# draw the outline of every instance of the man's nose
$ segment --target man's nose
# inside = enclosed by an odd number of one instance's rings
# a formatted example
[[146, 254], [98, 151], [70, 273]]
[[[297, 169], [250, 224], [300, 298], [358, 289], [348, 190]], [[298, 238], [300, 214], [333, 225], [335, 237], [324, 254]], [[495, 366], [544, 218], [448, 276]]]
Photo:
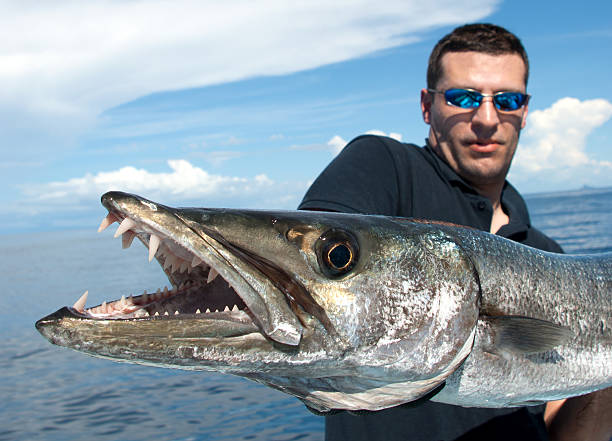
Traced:
[[500, 122], [499, 117], [498, 111], [495, 107], [492, 97], [483, 97], [482, 101], [479, 107], [475, 111], [472, 118], [473, 123], [481, 125], [485, 127], [491, 127], [495, 126]]

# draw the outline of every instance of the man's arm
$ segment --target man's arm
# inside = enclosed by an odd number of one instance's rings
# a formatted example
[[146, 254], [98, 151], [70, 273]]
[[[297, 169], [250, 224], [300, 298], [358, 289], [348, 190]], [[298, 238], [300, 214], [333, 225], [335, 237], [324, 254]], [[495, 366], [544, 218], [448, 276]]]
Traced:
[[584, 441], [610, 441], [612, 437], [612, 387], [585, 395], [558, 401], [549, 402], [546, 407], [544, 418], [551, 441], [579, 440]]

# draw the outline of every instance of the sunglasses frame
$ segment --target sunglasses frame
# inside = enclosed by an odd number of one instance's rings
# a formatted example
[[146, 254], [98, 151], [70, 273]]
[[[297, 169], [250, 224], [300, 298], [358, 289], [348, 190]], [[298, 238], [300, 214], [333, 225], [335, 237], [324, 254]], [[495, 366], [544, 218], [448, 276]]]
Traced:
[[[478, 109], [483, 102], [483, 98], [490, 97], [496, 109], [503, 112], [513, 112], [519, 110], [527, 105], [531, 97], [531, 95], [520, 92], [499, 91], [493, 94], [485, 94], [473, 89], [463, 88], [452, 88], [445, 90], [427, 89], [428, 92], [433, 93], [438, 93], [443, 94], [447, 105], [466, 110]], [[480, 100], [474, 100], [478, 105], [474, 107], [463, 107], [452, 103], [446, 96], [447, 92], [454, 90], [468, 92], [480, 96]], [[518, 94], [525, 97], [523, 103], [517, 109], [505, 109], [501, 108], [500, 104], [496, 101], [496, 97], [505, 94]]]

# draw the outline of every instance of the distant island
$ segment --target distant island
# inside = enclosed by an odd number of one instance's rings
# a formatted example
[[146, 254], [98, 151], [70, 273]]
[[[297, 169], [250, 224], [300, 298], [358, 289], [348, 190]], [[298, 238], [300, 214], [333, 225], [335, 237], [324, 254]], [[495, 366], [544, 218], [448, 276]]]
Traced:
[[595, 187], [587, 185], [583, 185], [581, 188], [572, 190], [560, 190], [544, 192], [523, 193], [524, 199], [530, 199], [544, 197], [556, 197], [579, 196], [584, 195], [605, 193], [612, 192], [612, 187]]

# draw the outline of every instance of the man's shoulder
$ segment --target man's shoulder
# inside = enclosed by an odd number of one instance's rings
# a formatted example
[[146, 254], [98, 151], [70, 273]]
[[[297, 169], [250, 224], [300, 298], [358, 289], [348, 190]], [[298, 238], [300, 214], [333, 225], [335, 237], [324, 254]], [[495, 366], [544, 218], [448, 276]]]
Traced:
[[353, 150], [368, 153], [380, 153], [380, 149], [386, 150], [390, 155], [402, 157], [402, 156], [422, 158], [423, 157], [424, 149], [416, 144], [405, 143], [393, 138], [385, 136], [370, 134], [365, 134], [356, 137], [352, 140], [344, 147], [343, 151]]
[[414, 175], [426, 173], [427, 169], [422, 148], [412, 144], [403, 143], [392, 138], [374, 135], [363, 135], [354, 139], [346, 145], [316, 179], [307, 192], [299, 207], [301, 209], [322, 209], [373, 214], [399, 215], [398, 204], [411, 193], [409, 189]]
[[365, 165], [379, 164], [388, 173], [394, 173], [404, 176], [414, 176], [415, 173], [420, 174], [429, 172], [430, 168], [434, 167], [434, 161], [431, 157], [431, 153], [425, 148], [412, 143], [405, 143], [391, 137], [368, 134], [364, 134], [357, 137], [350, 141], [338, 155], [336, 160], [343, 163], [354, 162], [361, 167]]

